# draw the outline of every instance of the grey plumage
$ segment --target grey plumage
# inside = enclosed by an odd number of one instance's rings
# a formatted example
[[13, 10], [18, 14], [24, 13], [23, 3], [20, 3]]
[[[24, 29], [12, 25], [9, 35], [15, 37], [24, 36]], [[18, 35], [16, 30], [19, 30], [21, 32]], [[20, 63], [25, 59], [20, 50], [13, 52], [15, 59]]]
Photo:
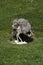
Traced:
[[[33, 33], [31, 29], [31, 25], [28, 20], [21, 18], [19, 19], [17, 19], [13, 20], [12, 24], [12, 28], [13, 32], [12, 30], [14, 36], [15, 34], [17, 38], [18, 39], [20, 33], [22, 33], [30, 37], [31, 35], [32, 37]], [[21, 39], [21, 38], [20, 37], [20, 39]]]

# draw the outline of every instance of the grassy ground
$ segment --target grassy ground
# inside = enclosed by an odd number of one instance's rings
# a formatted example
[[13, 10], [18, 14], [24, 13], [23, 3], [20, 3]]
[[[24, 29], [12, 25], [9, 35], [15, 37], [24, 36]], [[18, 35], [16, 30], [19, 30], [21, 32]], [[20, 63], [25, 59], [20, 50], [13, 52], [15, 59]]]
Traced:
[[[0, 65], [43, 65], [43, 0], [0, 0]], [[34, 40], [28, 44], [26, 45], [16, 45], [10, 44], [9, 40], [10, 36], [11, 28], [11, 21], [16, 18], [22, 18], [20, 17], [28, 19], [32, 25], [32, 29], [33, 29], [35, 35], [34, 36]]]

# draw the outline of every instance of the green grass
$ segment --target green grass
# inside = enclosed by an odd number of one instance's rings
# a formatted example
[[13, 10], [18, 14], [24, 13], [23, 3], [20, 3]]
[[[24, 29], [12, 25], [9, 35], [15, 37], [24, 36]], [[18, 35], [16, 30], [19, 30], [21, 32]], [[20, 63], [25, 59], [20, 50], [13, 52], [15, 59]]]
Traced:
[[[43, 65], [43, 0], [0, 0], [0, 65]], [[22, 18], [20, 17], [28, 19], [32, 26], [33, 32], [34, 30], [34, 40], [33, 41], [26, 45], [14, 45], [9, 42], [10, 35], [11, 29], [11, 21], [16, 18]]]

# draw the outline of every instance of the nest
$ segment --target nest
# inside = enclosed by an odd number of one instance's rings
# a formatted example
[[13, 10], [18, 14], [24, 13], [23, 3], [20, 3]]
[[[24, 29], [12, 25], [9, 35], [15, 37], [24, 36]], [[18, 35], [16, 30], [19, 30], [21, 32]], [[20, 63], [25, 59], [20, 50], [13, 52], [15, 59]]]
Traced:
[[33, 39], [32, 37], [28, 37], [28, 36], [22, 33], [23, 34], [18, 35], [21, 37], [22, 41], [21, 43], [20, 38], [19, 40], [18, 38], [19, 42], [17, 41], [16, 36], [14, 38], [13, 36], [14, 40], [11, 39], [12, 44], [26, 44], [34, 40]]
[[[21, 38], [23, 42], [24, 42], [24, 41], [29, 43], [29, 42], [33, 41], [33, 38], [32, 37], [28, 37], [28, 36], [22, 33], [22, 34], [19, 35]], [[20, 41], [20, 40], [19, 39], [19, 41]]]

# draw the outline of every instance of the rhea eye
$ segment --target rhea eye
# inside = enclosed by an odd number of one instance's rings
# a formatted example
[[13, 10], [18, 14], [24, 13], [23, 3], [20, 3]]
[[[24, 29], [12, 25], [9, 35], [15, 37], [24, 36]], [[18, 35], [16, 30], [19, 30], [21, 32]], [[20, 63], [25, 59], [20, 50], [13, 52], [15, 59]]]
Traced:
[[28, 33], [30, 34], [32, 32], [29, 31]]
[[25, 34], [30, 34], [31, 32], [30, 31]]

